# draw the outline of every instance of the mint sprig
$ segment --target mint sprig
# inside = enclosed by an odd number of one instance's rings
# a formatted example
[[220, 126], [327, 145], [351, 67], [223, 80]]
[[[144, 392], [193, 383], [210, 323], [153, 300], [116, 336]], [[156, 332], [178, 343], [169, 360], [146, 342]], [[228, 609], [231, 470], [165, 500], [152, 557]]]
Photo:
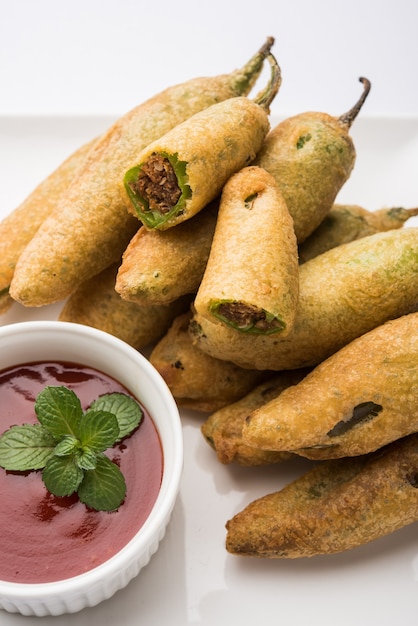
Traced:
[[120, 468], [103, 453], [121, 439], [130, 435], [143, 419], [143, 412], [139, 404], [126, 394], [118, 393], [105, 394], [93, 402], [84, 413], [80, 401], [75, 392], [63, 386], [48, 386], [37, 395], [34, 408], [39, 424], [28, 424], [13, 426], [0, 437], [0, 466], [7, 470], [15, 471], [42, 470], [42, 478], [47, 489], [55, 496], [69, 496], [76, 492], [81, 502], [90, 508], [97, 510], [111, 511], [118, 508], [126, 496], [126, 483]]

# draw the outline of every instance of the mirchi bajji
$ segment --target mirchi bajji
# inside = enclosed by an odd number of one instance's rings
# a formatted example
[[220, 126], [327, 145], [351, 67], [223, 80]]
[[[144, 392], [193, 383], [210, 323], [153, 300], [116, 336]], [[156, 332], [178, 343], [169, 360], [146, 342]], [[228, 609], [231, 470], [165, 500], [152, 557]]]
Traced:
[[0, 223], [0, 313], [4, 313], [14, 301], [9, 294], [9, 287], [14, 274], [16, 264], [21, 254], [43, 222], [55, 208], [70, 184], [81, 170], [96, 140], [96, 138], [84, 144], [70, 155], [52, 172], [8, 215]]
[[285, 390], [276, 398], [250, 413], [243, 428], [243, 442], [267, 450], [290, 451], [314, 460], [339, 458], [366, 454], [396, 440], [418, 431], [417, 399], [418, 395], [418, 313], [414, 312], [389, 321], [357, 338], [318, 365], [299, 383]]
[[216, 223], [218, 210], [218, 202], [214, 201], [192, 218], [172, 228], [163, 231], [140, 228], [130, 242], [123, 254], [116, 278], [115, 289], [123, 299], [140, 304], [167, 304], [185, 294], [195, 294], [201, 282], [209, 255]]
[[264, 141], [270, 127], [269, 118], [269, 108], [281, 85], [281, 70], [271, 52], [267, 57], [271, 67], [271, 76], [267, 87], [253, 100], [245, 96], [233, 98], [217, 103], [194, 115], [146, 147], [137, 157], [137, 163], [126, 172], [123, 179], [128, 205], [146, 228], [165, 230], [190, 218], [216, 198], [231, 175], [254, 160]]
[[418, 520], [418, 435], [413, 434], [372, 453], [358, 457], [324, 461], [278, 491], [261, 497], [248, 505], [227, 522], [226, 550], [231, 554], [252, 557], [294, 559], [341, 553], [379, 539]]
[[369, 93], [371, 86], [370, 81], [362, 76], [363, 90], [361, 96], [352, 108], [343, 115], [336, 117], [320, 112], [305, 112], [285, 119], [272, 128], [256, 158], [254, 164], [263, 167], [274, 176], [282, 192], [294, 222], [296, 236], [299, 244], [305, 240], [321, 222], [332, 206], [338, 193], [350, 176], [356, 161], [356, 149], [349, 132]]
[[303, 263], [339, 245], [379, 232], [402, 228], [409, 219], [418, 215], [418, 208], [408, 208], [398, 207], [382, 208], [375, 211], [370, 211], [358, 205], [351, 205], [335, 204], [320, 224], [313, 232], [299, 247], [299, 263]]
[[243, 466], [256, 466], [279, 463], [292, 457], [292, 453], [271, 451], [265, 450], [250, 446], [243, 442], [242, 435], [243, 426], [247, 417], [252, 411], [277, 397], [286, 388], [298, 382], [307, 374], [309, 370], [292, 370], [277, 373], [259, 384], [243, 397], [219, 409], [211, 414], [201, 426], [201, 432], [208, 444], [215, 450], [218, 460], [224, 464], [236, 463]]
[[273, 176], [261, 167], [248, 166], [233, 175], [227, 182], [222, 191], [217, 222], [206, 268], [194, 302], [196, 313], [227, 325], [239, 332], [253, 334], [279, 334], [283, 337], [290, 332], [295, 316], [299, 288], [297, 243], [292, 220], [283, 197]]

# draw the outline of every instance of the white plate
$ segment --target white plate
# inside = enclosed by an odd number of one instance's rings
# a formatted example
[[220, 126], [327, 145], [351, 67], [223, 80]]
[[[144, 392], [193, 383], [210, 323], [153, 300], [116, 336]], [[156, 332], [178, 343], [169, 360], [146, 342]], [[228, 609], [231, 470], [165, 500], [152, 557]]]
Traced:
[[[167, 534], [152, 561], [128, 587], [103, 604], [77, 614], [47, 619], [49, 623], [60, 625], [121, 626], [184, 626], [189, 623], [210, 626], [226, 626], [237, 622], [241, 626], [318, 623], [322, 626], [375, 626], [412, 625], [417, 623], [418, 561], [418, 536], [416, 524], [375, 542], [343, 554], [295, 561], [244, 559], [228, 555], [224, 548], [225, 522], [248, 503], [261, 495], [277, 490], [301, 471], [301, 463], [258, 469], [221, 466], [200, 434], [200, 425], [204, 418], [202, 414], [183, 411], [185, 450], [185, 466], [180, 494]], [[357, 145], [357, 163], [351, 178], [337, 200], [359, 204], [373, 210], [385, 206], [411, 207], [418, 205], [418, 191], [416, 167], [418, 160], [418, 119], [360, 118], [353, 125], [352, 133]], [[0, 219], [8, 214], [34, 187], [71, 152], [83, 142], [106, 129], [113, 120], [106, 118], [0, 118]], [[55, 319], [60, 305], [28, 310], [15, 304], [0, 320], [0, 325], [24, 319]], [[0, 612], [0, 626], [39, 625], [39, 620]]]

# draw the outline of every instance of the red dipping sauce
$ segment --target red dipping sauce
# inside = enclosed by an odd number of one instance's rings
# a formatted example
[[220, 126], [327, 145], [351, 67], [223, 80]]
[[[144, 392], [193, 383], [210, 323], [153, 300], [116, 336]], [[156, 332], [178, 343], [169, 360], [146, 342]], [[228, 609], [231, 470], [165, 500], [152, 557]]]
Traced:
[[[129, 542], [146, 520], [157, 498], [161, 484], [163, 469], [163, 454], [158, 433], [150, 416], [137, 398], [145, 416], [136, 431], [105, 453], [120, 467], [127, 483], [127, 495], [119, 509], [112, 512], [90, 510], [78, 500], [78, 496], [56, 497], [45, 489], [40, 472], [9, 472], [0, 467], [0, 580], [22, 583], [42, 583], [60, 580], [82, 574], [109, 559]], [[133, 396], [122, 385], [107, 375], [94, 369], [76, 364], [60, 362], [41, 362], [22, 365], [0, 372], [0, 434], [13, 425], [38, 422], [33, 408], [36, 397], [46, 385], [55, 386], [63, 385], [75, 391], [84, 410], [102, 394], [120, 392]]]

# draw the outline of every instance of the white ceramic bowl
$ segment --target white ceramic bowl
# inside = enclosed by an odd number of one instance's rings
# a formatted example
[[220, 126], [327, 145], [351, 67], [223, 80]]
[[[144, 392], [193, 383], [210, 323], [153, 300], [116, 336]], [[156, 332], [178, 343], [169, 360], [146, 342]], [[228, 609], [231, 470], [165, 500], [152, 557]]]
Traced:
[[155, 504], [145, 523], [129, 543], [117, 554], [101, 565], [81, 575], [51, 583], [23, 584], [0, 581], [0, 607], [6, 611], [38, 616], [57, 615], [76, 612], [82, 609], [96, 605], [127, 585], [149, 561], [164, 536], [178, 493], [183, 465], [183, 443], [180, 419], [176, 404], [165, 382], [144, 356], [122, 341], [104, 332], [82, 325], [56, 321], [34, 321], [11, 324], [0, 328], [0, 370], [22, 363], [44, 360], [70, 361], [95, 368], [109, 375], [121, 383], [137, 397], [148, 410], [159, 433], [163, 450], [164, 468], [161, 487]]

